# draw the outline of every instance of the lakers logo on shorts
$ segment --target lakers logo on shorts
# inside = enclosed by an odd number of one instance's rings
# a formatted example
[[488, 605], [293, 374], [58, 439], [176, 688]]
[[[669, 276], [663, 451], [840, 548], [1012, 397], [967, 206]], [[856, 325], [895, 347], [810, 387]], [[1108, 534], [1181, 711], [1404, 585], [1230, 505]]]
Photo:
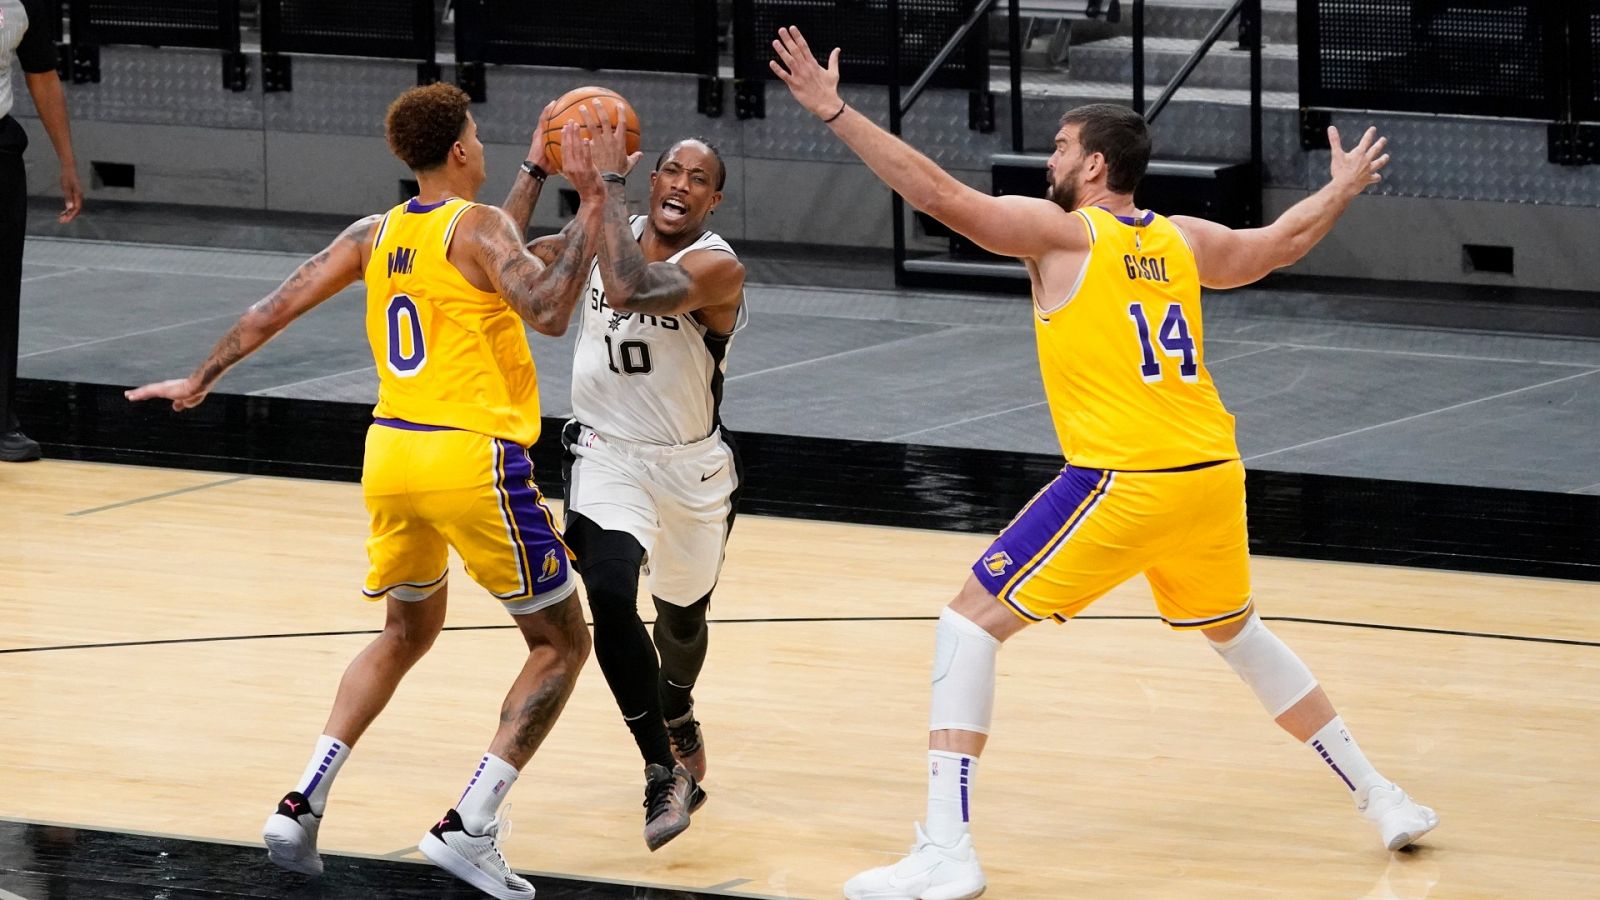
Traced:
[[988, 571], [992, 576], [997, 577], [1004, 575], [1007, 570], [1014, 562], [1006, 551], [998, 551], [986, 557], [983, 561]]
[[560, 563], [558, 555], [558, 550], [553, 548], [546, 553], [541, 568], [541, 573], [538, 579], [539, 582], [545, 582], [557, 576], [560, 572]]

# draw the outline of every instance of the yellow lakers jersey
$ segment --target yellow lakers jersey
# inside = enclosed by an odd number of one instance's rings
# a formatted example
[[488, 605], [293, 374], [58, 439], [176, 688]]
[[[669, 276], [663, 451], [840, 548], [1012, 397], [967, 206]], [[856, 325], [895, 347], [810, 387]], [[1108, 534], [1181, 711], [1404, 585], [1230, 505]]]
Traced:
[[453, 197], [429, 206], [413, 200], [392, 209], [380, 223], [365, 276], [367, 291], [366, 330], [379, 377], [379, 399], [373, 414], [378, 418], [459, 429], [531, 445], [539, 436], [540, 420], [536, 372], [521, 318], [496, 294], [475, 289], [448, 259], [447, 251], [457, 223], [474, 204]]
[[1035, 297], [1035, 328], [1043, 383], [1058, 436], [1067, 460], [1076, 467], [1130, 471], [1176, 468], [1203, 462], [1238, 458], [1233, 417], [1223, 406], [1204, 362], [1199, 276], [1193, 254], [1179, 230], [1165, 218], [1146, 211], [1135, 218], [1120, 217], [1096, 206], [1075, 211], [1088, 225], [1092, 246], [1077, 288], [1069, 297]]

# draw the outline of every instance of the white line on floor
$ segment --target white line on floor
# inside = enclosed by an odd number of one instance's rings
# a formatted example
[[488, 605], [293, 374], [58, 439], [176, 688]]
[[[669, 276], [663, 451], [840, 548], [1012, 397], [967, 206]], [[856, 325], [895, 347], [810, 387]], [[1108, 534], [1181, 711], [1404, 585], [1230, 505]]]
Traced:
[[898, 442], [913, 436], [924, 434], [946, 428], [958, 426], [1023, 410], [1046, 405], [1047, 401], [1037, 401], [1031, 403], [940, 424], [887, 438], [891, 442]]
[[25, 277], [21, 279], [21, 283], [31, 283], [55, 277], [75, 274], [87, 271], [87, 267], [78, 267], [60, 271], [47, 273]]
[[888, 341], [837, 352], [786, 364], [744, 373], [726, 378], [724, 384], [743, 379], [822, 362], [850, 355], [882, 349], [891, 346], [944, 334], [949, 331], [962, 326], [944, 326], [932, 331], [914, 335], [910, 335]]
[[317, 376], [288, 383], [260, 389], [248, 392], [247, 396], [260, 396], [272, 392], [305, 385], [324, 380], [342, 377], [373, 369], [370, 363], [357, 368], [341, 372]]
[[1372, 425], [1278, 449], [1245, 457], [1244, 462], [1250, 462], [1267, 457], [1396, 425], [1490, 401], [1507, 397], [1600, 373], [1600, 369], [1591, 369], [1587, 371], [1475, 399], [1377, 424]]
[[[238, 310], [224, 313], [155, 327], [132, 332], [75, 343], [63, 346], [20, 354], [18, 359], [26, 359], [103, 343], [175, 329], [216, 320], [238, 317]], [[196, 347], [197, 353], [208, 348]]]

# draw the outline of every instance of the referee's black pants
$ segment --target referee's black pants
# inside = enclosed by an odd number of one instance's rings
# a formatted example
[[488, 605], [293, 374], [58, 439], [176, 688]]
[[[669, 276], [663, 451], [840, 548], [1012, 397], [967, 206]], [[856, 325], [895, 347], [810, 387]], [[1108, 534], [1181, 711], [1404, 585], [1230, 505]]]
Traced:
[[26, 175], [22, 155], [27, 145], [27, 135], [15, 119], [8, 115], [0, 118], [0, 434], [19, 428], [15, 412], [14, 395], [17, 374], [22, 267], [27, 210]]

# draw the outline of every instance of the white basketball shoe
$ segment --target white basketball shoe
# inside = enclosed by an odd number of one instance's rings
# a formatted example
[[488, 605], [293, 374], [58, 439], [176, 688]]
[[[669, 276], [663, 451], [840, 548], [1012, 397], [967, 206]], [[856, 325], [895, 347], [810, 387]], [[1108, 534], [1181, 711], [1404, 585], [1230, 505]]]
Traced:
[[316, 840], [321, 818], [312, 813], [307, 798], [298, 791], [287, 793], [263, 827], [262, 835], [270, 861], [287, 870], [316, 877], [323, 873], [324, 867], [316, 848]]
[[500, 852], [497, 841], [502, 824], [501, 819], [492, 820], [480, 836], [467, 832], [457, 811], [452, 808], [422, 838], [419, 848], [428, 859], [459, 879], [499, 900], [532, 900], [536, 891], [529, 882], [512, 871]]
[[1439, 819], [1434, 810], [1417, 803], [1395, 784], [1373, 787], [1358, 805], [1358, 811], [1379, 829], [1383, 844], [1389, 852], [1402, 849], [1437, 827]]
[[844, 895], [851, 900], [971, 900], [986, 892], [986, 880], [973, 847], [970, 834], [965, 835], [951, 848], [932, 843], [919, 823], [915, 827], [916, 841], [909, 855], [893, 865], [867, 870], [850, 879], [844, 887]]

